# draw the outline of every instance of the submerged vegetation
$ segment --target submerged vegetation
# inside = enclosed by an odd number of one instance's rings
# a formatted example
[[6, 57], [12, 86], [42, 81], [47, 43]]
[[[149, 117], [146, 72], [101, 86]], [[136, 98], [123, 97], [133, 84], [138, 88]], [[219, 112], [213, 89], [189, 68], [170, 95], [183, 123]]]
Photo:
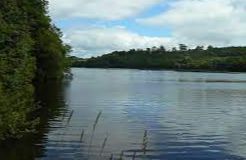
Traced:
[[26, 133], [32, 131], [34, 125], [37, 121], [37, 117], [33, 118], [32, 114], [35, 109], [35, 86], [39, 85], [41, 82], [50, 79], [58, 79], [62, 78], [64, 70], [66, 70], [67, 66], [66, 54], [70, 51], [70, 47], [64, 44], [61, 40], [62, 35], [58, 28], [51, 24], [51, 20], [47, 13], [47, 0], [1, 0], [0, 3], [0, 79], [0, 140], [3, 140], [7, 138], [18, 138], [22, 136]]
[[174, 48], [171, 50], [166, 50], [163, 46], [144, 49], [132, 49], [128, 51], [117, 51], [97, 57], [93, 57], [88, 59], [84, 59], [73, 57], [70, 58], [73, 67], [103, 68], [123, 68], [146, 69], [168, 69], [183, 70], [206, 71], [223, 71], [242, 72], [246, 72], [246, 47], [233, 47], [217, 48], [210, 46], [205, 50], [203, 46], [198, 46], [194, 49], [189, 49], [185, 44], [180, 44], [179, 49]]

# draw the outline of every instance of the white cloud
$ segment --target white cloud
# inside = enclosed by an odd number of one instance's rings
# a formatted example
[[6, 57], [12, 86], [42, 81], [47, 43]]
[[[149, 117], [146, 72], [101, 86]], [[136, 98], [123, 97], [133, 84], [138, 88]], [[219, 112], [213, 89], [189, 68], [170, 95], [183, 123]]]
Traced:
[[90, 27], [72, 28], [66, 31], [65, 32], [64, 40], [73, 46], [74, 51], [74, 55], [78, 56], [87, 57], [99, 55], [111, 52], [117, 50], [127, 50], [133, 48], [144, 48], [148, 47], [164, 45], [169, 48], [173, 45], [174, 41], [170, 38], [155, 37], [143, 36], [129, 31], [123, 27], [118, 26], [113, 28], [97, 27]]
[[219, 46], [238, 45], [246, 45], [246, 0], [178, 0], [176, 1], [170, 1], [170, 9], [157, 16], [144, 19], [138, 19], [137, 21], [143, 24], [158, 26], [168, 26], [172, 31], [172, 35], [174, 39], [179, 39], [180, 42], [187, 43], [191, 45], [198, 44], [204, 44], [202, 45], [210, 44]]
[[[153, 17], [139, 19], [135, 20], [141, 24], [161, 27], [164, 26], [170, 28], [171, 32], [171, 37], [167, 38], [158, 36], [151, 37], [137, 34], [128, 30], [127, 28], [116, 26], [108, 28], [106, 27], [96, 27], [91, 24], [87, 27], [62, 29], [66, 36], [63, 38], [73, 46], [75, 55], [84, 56], [92, 56], [99, 55], [116, 50], [123, 50], [133, 48], [144, 48], [154, 46], [164, 45], [168, 48], [171, 46], [175, 46], [180, 43], [184, 43], [192, 47], [196, 45], [210, 45], [219, 46], [242, 45], [246, 45], [246, 0], [133, 0], [68, 0], [49, 0], [49, 9], [52, 19], [58, 22], [63, 22], [64, 19], [69, 20], [76, 18], [81, 19], [90, 19], [103, 20], [100, 24], [107, 24], [108, 21], [119, 20], [126, 18], [136, 19], [141, 12], [146, 12], [148, 8], [154, 5], [157, 5], [163, 2], [168, 3], [169, 7], [160, 14]], [[72, 21], [69, 21], [69, 26], [73, 26]]]
[[49, 2], [49, 10], [52, 17], [61, 19], [68, 18], [91, 18], [95, 19], [112, 20], [116, 20], [133, 16], [135, 16], [146, 9], [154, 5], [163, 0], [72, 0], [66, 1], [68, 0], [48, 0]]

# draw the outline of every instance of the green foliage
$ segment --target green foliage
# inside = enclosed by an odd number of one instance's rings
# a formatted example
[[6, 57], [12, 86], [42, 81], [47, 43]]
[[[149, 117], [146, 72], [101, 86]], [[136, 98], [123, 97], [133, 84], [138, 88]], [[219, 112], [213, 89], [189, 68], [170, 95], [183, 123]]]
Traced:
[[198, 46], [194, 49], [190, 49], [188, 50], [186, 45], [180, 44], [180, 48], [178, 51], [176, 48], [171, 51], [166, 51], [162, 46], [159, 48], [153, 47], [152, 49], [148, 48], [145, 50], [136, 50], [122, 51], [118, 51], [108, 54], [94, 58], [85, 59], [73, 58], [72, 65], [74, 67], [91, 67], [114, 68], [126, 68], [149, 69], [166, 69], [189, 70], [194, 70], [201, 71], [199, 70], [220, 71], [237, 71], [246, 72], [246, 47], [236, 47], [218, 48], [214, 48], [210, 46], [205, 50], [203, 46]]
[[46, 8], [47, 2], [43, 0], [1, 0], [0, 3], [0, 78], [0, 140], [7, 138], [16, 138], [20, 137], [25, 133], [31, 130], [36, 118], [31, 116], [31, 113], [34, 109], [34, 95], [35, 89], [33, 83], [33, 79], [42, 80], [51, 78], [56, 79], [62, 77], [65, 66], [67, 49], [67, 46], [62, 43], [61, 39], [61, 34], [55, 27], [50, 24], [50, 19], [46, 14]]

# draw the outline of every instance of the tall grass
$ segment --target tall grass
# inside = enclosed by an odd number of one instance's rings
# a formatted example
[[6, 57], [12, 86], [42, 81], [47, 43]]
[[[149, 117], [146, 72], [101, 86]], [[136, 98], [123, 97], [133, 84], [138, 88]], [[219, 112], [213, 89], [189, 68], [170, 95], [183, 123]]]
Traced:
[[[61, 124], [64, 125], [64, 127], [63, 125], [64, 131], [58, 135], [60, 135], [60, 142], [62, 142], [64, 138], [64, 136], [66, 133], [68, 125], [69, 125], [74, 112], [74, 110], [71, 110], [69, 113], [69, 115], [65, 124]], [[62, 116], [62, 122], [63, 122], [66, 116], [66, 112], [64, 112]], [[56, 144], [58, 145], [59, 141], [58, 140]]]
[[146, 129], [144, 132], [144, 133], [142, 145], [142, 150], [145, 156], [146, 152], [146, 151], [148, 143], [148, 134]]
[[108, 138], [108, 133], [104, 140], [102, 145], [101, 150], [99, 156], [100, 158], [102, 154], [106, 145]]
[[91, 136], [88, 150], [88, 156], [90, 156], [90, 153], [93, 140], [95, 131], [96, 129], [96, 127], [98, 123], [102, 113], [102, 111], [101, 111], [97, 114], [96, 119], [94, 122]]
[[113, 160], [113, 156], [114, 157], [112, 153], [109, 159], [109, 160]]
[[80, 138], [80, 142], [84, 141], [83, 140], [85, 130], [83, 128], [81, 134]]
[[93, 131], [95, 131], [97, 125], [100, 117], [102, 113], [102, 111], [100, 111], [97, 115], [96, 119], [93, 125]]
[[[95, 132], [99, 122], [102, 115], [102, 111], [100, 111], [97, 115], [92, 127], [92, 131], [90, 137], [88, 148], [88, 159], [90, 159], [91, 150], [94, 137]], [[141, 146], [142, 146], [140, 150], [141, 150], [144, 156], [146, 155], [148, 144], [148, 131], [146, 130], [145, 129], [144, 134], [142, 140]], [[99, 157], [100, 160], [103, 159], [102, 156], [103, 154], [108, 141], [109, 136], [108, 133], [104, 139], [102, 144], [100, 148]], [[74, 111], [75, 110], [71, 110], [68, 117], [64, 128], [65, 128], [63, 135], [61, 135], [61, 138], [63, 138], [66, 131], [66, 128], [69, 125], [73, 115]], [[118, 158], [116, 156], [115, 158], [113, 154], [110, 155], [109, 160], [112, 160], [116, 158], [118, 160], [123, 160], [124, 158], [124, 149], [120, 154]], [[85, 137], [85, 129], [82, 129], [80, 136], [79, 142], [81, 143], [84, 141]], [[137, 156], [137, 151], [135, 150], [132, 155], [132, 160], [135, 160]]]
[[132, 160], [135, 160], [136, 156], [136, 151], [134, 151], [133, 155]]
[[68, 126], [73, 115], [74, 111], [75, 110], [72, 110], [69, 115], [69, 117], [68, 117], [66, 126]]
[[121, 153], [119, 159], [119, 160], [123, 160], [124, 152], [125, 151], [121, 151]]

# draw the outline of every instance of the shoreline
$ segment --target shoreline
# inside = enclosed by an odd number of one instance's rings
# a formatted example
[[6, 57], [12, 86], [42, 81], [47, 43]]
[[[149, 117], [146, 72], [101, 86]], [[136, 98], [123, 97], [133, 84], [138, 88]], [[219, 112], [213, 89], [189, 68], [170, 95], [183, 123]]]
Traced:
[[152, 68], [135, 68], [119, 67], [70, 67], [73, 68], [79, 68], [96, 69], [115, 69], [122, 70], [127, 69], [132, 70], [136, 70], [153, 71], [168, 71], [185, 72], [191, 72], [208, 73], [223, 73], [240, 74], [246, 74], [246, 70], [245, 72], [241, 71], [236, 71], [220, 70], [210, 70], [194, 69], [168, 69], [160, 68], [162, 69]]

